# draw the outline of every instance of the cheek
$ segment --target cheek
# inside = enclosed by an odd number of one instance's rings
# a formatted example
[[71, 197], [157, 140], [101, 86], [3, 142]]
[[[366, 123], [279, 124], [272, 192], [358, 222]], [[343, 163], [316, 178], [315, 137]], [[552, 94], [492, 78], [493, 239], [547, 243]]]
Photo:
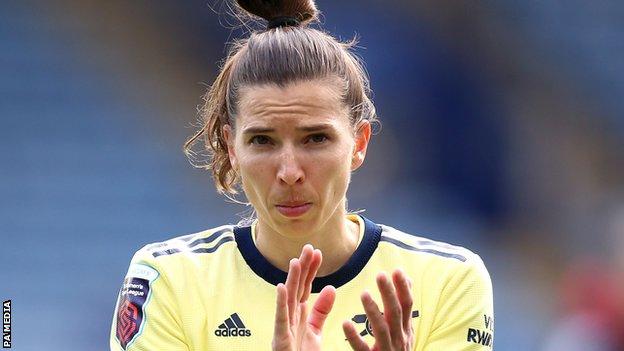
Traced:
[[265, 189], [269, 187], [272, 179], [270, 168], [270, 163], [263, 159], [261, 160], [256, 158], [243, 155], [244, 156], [239, 158], [239, 168], [243, 189], [247, 195], [250, 201], [254, 198], [256, 194], [266, 191]]
[[318, 182], [322, 183], [322, 187], [324, 187], [328, 196], [334, 198], [341, 198], [345, 195], [350, 179], [351, 172], [350, 169], [351, 159], [349, 154], [344, 152], [337, 152], [318, 161], [318, 165], [316, 173]]

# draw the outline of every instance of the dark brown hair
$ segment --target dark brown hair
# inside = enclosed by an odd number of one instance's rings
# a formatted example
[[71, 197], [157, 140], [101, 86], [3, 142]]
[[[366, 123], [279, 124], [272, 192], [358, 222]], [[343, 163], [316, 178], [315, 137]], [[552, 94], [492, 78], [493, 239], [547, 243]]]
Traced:
[[[239, 98], [239, 93], [242, 88], [256, 85], [273, 84], [280, 86], [299, 81], [325, 79], [337, 79], [342, 84], [343, 102], [350, 112], [350, 120], [353, 127], [363, 120], [377, 122], [375, 109], [370, 99], [369, 79], [362, 64], [351, 51], [356, 41], [341, 42], [322, 30], [308, 26], [318, 19], [318, 11], [313, 0], [237, 0], [240, 9], [269, 22], [277, 18], [295, 18], [300, 25], [280, 27], [252, 32], [249, 38], [236, 41], [231, 48], [218, 76], [204, 97], [204, 102], [199, 115], [201, 127], [184, 145], [184, 152], [195, 167], [211, 170], [218, 192], [228, 194], [235, 194], [240, 179], [231, 166], [223, 133], [223, 125], [230, 125], [234, 128]], [[208, 151], [208, 160], [201, 160], [199, 156]], [[202, 141], [199, 152], [193, 150], [198, 141]]]

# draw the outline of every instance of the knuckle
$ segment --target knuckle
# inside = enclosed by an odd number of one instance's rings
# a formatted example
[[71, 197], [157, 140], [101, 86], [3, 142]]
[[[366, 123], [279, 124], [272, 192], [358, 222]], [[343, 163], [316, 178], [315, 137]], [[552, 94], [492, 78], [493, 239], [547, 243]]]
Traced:
[[385, 323], [381, 323], [376, 327], [378, 328], [373, 328], [374, 332], [379, 334], [380, 335], [384, 335], [382, 336], [388, 337], [390, 336], [390, 332], [388, 327]]
[[405, 335], [401, 330], [400, 332], [396, 334], [393, 340], [395, 345], [397, 346], [401, 346], [405, 345], [406, 341], [406, 337]]
[[411, 297], [408, 297], [403, 303], [403, 307], [406, 308], [410, 309], [412, 307], [413, 303], [413, 301]]

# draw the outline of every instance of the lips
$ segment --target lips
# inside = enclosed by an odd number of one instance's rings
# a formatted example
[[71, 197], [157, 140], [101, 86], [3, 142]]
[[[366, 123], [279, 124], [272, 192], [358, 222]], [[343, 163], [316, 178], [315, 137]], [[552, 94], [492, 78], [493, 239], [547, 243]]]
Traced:
[[312, 204], [303, 202], [287, 202], [289, 203], [284, 203], [276, 205], [277, 210], [283, 215], [287, 217], [296, 217], [300, 216], [304, 214], [311, 208]]

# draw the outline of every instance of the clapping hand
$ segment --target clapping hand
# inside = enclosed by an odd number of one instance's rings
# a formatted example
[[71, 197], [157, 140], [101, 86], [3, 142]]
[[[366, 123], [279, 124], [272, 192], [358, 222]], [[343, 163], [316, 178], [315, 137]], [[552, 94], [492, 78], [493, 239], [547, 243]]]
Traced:
[[392, 275], [392, 283], [384, 272], [378, 275], [376, 280], [383, 301], [384, 313], [381, 312], [377, 304], [366, 291], [361, 296], [361, 300], [375, 337], [375, 343], [371, 349], [358, 333], [353, 324], [349, 321], [343, 322], [343, 330], [353, 350], [358, 351], [407, 351], [413, 349], [413, 329], [411, 324], [412, 314], [412, 305], [411, 284], [404, 273], [400, 270], [396, 270]]
[[311, 245], [305, 245], [299, 258], [290, 260], [288, 276], [285, 284], [277, 284], [277, 305], [272, 350], [277, 351], [295, 351], [299, 350], [312, 351], [321, 350], [321, 338], [323, 325], [333, 305], [335, 298], [335, 289], [331, 285], [323, 288], [311, 311], [308, 311], [307, 300], [310, 295], [313, 280], [322, 262], [321, 250], [313, 249]]
[[[311, 311], [308, 311], [307, 301], [310, 295], [312, 284], [322, 260], [322, 253], [310, 245], [305, 245], [299, 258], [290, 260], [288, 276], [285, 284], [277, 284], [277, 302], [272, 351], [314, 351], [321, 350], [321, 339], [323, 325], [333, 306], [336, 294], [334, 286], [327, 286], [322, 289]], [[385, 273], [380, 273], [376, 279], [383, 303], [384, 314], [368, 292], [364, 292], [360, 297], [375, 336], [375, 343], [371, 348], [358, 333], [351, 321], [343, 322], [343, 330], [352, 349], [356, 351], [407, 351], [413, 349], [412, 306], [411, 283], [400, 269], [392, 273], [392, 282]]]

